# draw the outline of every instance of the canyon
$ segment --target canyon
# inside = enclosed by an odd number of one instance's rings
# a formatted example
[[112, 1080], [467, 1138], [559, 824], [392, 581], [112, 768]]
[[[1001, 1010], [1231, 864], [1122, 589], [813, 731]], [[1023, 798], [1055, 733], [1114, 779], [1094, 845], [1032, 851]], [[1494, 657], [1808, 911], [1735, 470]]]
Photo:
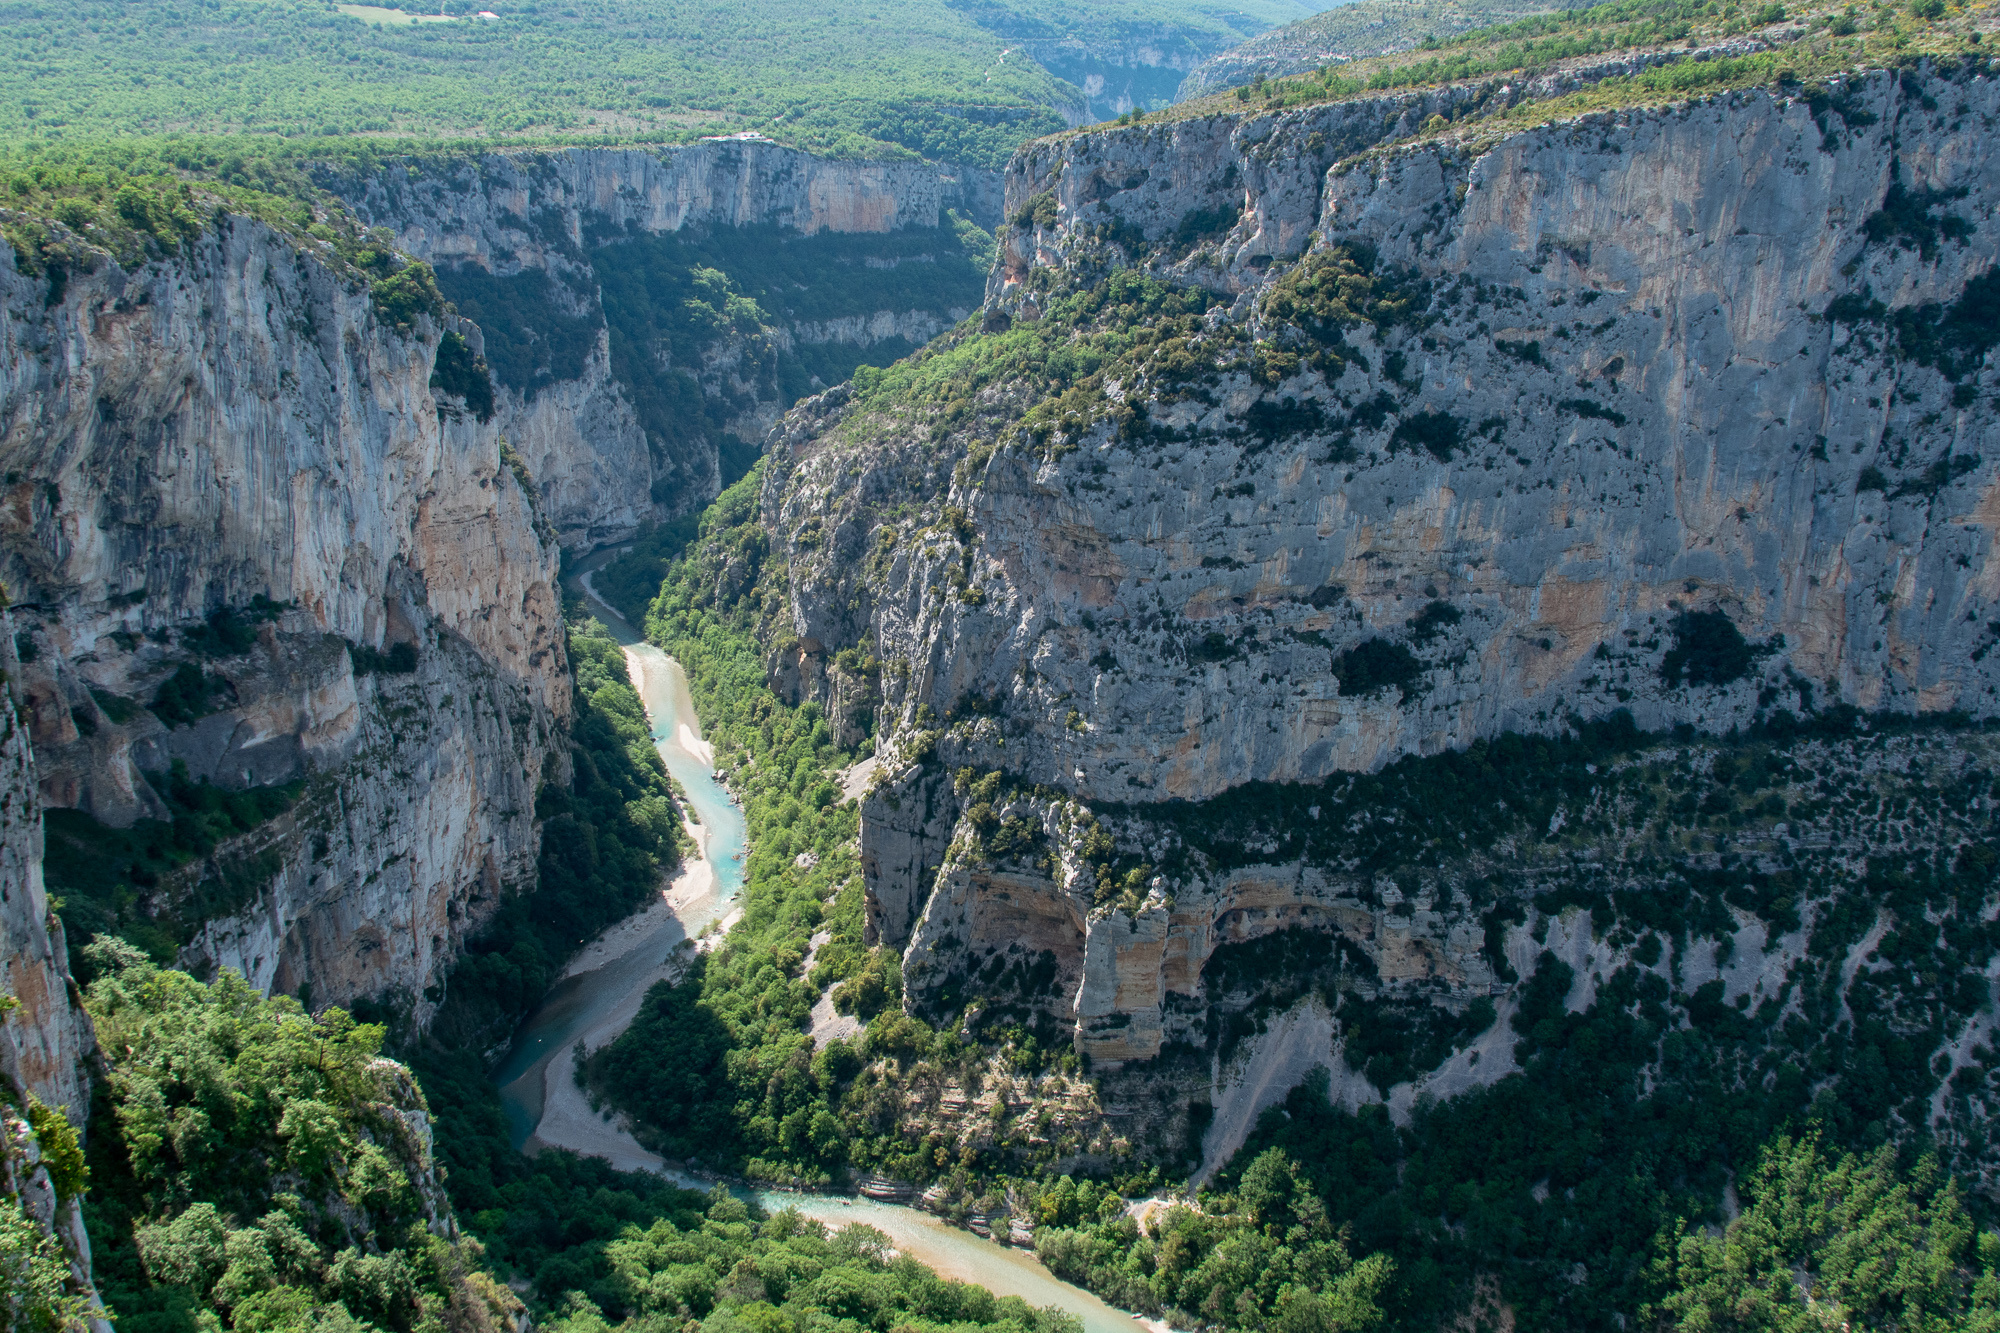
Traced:
[[[121, 250], [72, 228], [0, 269], [0, 671], [0, 931], [8, 966], [0, 1065], [11, 1103], [85, 1119], [93, 1037], [77, 991], [86, 933], [123, 933], [163, 963], [389, 1019], [414, 1040], [440, 1015], [469, 944], [537, 886], [544, 828], [589, 761], [560, 581], [565, 561], [627, 545], [677, 572], [645, 632], [695, 636], [694, 695], [732, 705], [692, 769], [758, 791], [745, 874], [796, 893], [771, 1003], [810, 1005], [753, 1108], [788, 1153], [846, 1153], [820, 1081], [872, 1089], [869, 1112], [942, 1177], [984, 1162], [1153, 1182], [1218, 1178], [1290, 1095], [1411, 1135], [1517, 1074], [1541, 1079], [1565, 1027], [1653, 1003], [1672, 1027], [1634, 1067], [1667, 1088], [1676, 1036], [1724, 1032], [1743, 1047], [1742, 1086], [1793, 1088], [1769, 1064], [1788, 1040], [1879, 1143], [1925, 1135], [1972, 1189], [2000, 1195], [1991, 898], [2000, 579], [1996, 387], [2000, 94], [1980, 61], [1728, 89], [1662, 106], [1618, 103], [1636, 72], [1736, 57], [1720, 49], [1573, 60], [1545, 74], [1271, 107], [1217, 105], [1029, 142], [1002, 174], [925, 162], [833, 160], [744, 134], [669, 148], [486, 149], [311, 165], [324, 207], [289, 218], [215, 206], [182, 243]], [[89, 1239], [27, 1120], [0, 1167], [86, 1287]], [[992, 1179], [930, 1202], [1026, 1237], [1043, 1222]], [[831, 809], [858, 823], [854, 880], [804, 889], [835, 853], [807, 833]], [[803, 735], [769, 780], [742, 735]], [[1109, 65], [1193, 67], [1142, 43]], [[850, 1014], [862, 978], [886, 996], [878, 1023]], [[435, 1176], [423, 1197], [436, 1234], [456, 1233]], [[540, 1108], [547, 1051], [516, 1050]], [[948, 1080], [920, 1050], [970, 1052]], [[395, 1113], [428, 1114], [406, 1079]]]
[[[940, 234], [944, 202], [992, 211], [979, 190], [924, 164], [835, 163], [752, 139], [664, 154], [574, 152], [489, 157], [342, 181], [371, 225], [400, 209], [400, 248], [457, 271], [556, 273], [555, 295], [598, 321], [573, 375], [482, 401], [487, 334], [423, 289], [429, 270], [404, 261], [419, 308], [396, 305], [329, 239], [223, 209], [188, 242], [118, 252], [64, 230], [41, 256], [12, 253], [0, 289], [0, 464], [7, 479], [0, 573], [11, 608], [0, 657], [7, 675], [4, 928], [10, 997], [0, 1054], [13, 1106], [35, 1098], [82, 1126], [93, 1041], [70, 971], [96, 929], [144, 939], [159, 957], [207, 977], [230, 968], [263, 993], [296, 994], [314, 1007], [381, 1001], [420, 1032], [445, 1000], [449, 968], [502, 902], [535, 886], [541, 792], [569, 784], [571, 692], [556, 574], [563, 556], [700, 505], [722, 485], [715, 440], [695, 435], [689, 453], [658, 452], [609, 367], [609, 339], [581, 236], [587, 231], [742, 233]], [[880, 308], [821, 303], [818, 321], [728, 331], [738, 344], [799, 339], [854, 347], [920, 341], [963, 312]], [[90, 1256], [76, 1197], [56, 1190], [28, 1125], [8, 1140], [7, 1179], [89, 1289]], [[70, 940], [43, 885], [46, 852], [64, 882]], [[785, 404], [766, 374], [745, 433]]]
[[[261, 988], [310, 989], [330, 1001], [407, 990], [421, 1010], [459, 942], [535, 865], [534, 791], [565, 769], [560, 733], [569, 708], [554, 575], [557, 549], [535, 525], [532, 501], [500, 459], [496, 434], [428, 388], [438, 344], [455, 330], [426, 316], [400, 329], [309, 248], [249, 218], [227, 218], [178, 259], [130, 268], [102, 255], [94, 272], [71, 274], [51, 302], [51, 280], [8, 273], [0, 441], [12, 495], [1, 563], [16, 619], [7, 654], [44, 804], [116, 829], [172, 817], [165, 795], [177, 780], [239, 791], [305, 784], [312, 795], [199, 863], [130, 890], [150, 899], [144, 915], [182, 922], [176, 942], [199, 966], [234, 966]], [[65, 824], [56, 839], [96, 837]]]
[[[628, 536], [653, 519], [698, 505], [720, 486], [715, 441], [695, 438], [691, 455], [655, 454], [609, 368], [602, 314], [579, 372], [528, 397], [503, 387], [485, 417], [433, 383], [446, 338], [481, 356], [487, 336], [457, 314], [389, 320], [323, 244], [227, 215], [183, 253], [129, 266], [100, 251], [69, 274], [7, 273], [0, 441], [10, 499], [0, 562], [17, 627], [1, 648], [33, 747], [38, 799], [70, 820], [55, 830], [58, 851], [92, 841], [91, 827], [172, 820], [169, 787], [190, 782], [232, 792], [292, 790], [290, 808], [185, 866], [128, 888], [190, 967], [236, 967], [256, 985], [333, 1003], [402, 995], [420, 1026], [441, 1000], [444, 970], [500, 900], [532, 883], [538, 846], [534, 799], [543, 782], [566, 783], [568, 692], [555, 574], [562, 550]], [[487, 158], [342, 182], [369, 223], [396, 216], [402, 249], [453, 266], [554, 274], [581, 309], [595, 308], [594, 278], [574, 239], [590, 228], [652, 232], [757, 224], [798, 234], [937, 229], [944, 200], [974, 206], [978, 192], [926, 165], [833, 163], [766, 143], [727, 141], [668, 155], [582, 151]], [[951, 313], [859, 311], [801, 334], [834, 341], [929, 336]]]

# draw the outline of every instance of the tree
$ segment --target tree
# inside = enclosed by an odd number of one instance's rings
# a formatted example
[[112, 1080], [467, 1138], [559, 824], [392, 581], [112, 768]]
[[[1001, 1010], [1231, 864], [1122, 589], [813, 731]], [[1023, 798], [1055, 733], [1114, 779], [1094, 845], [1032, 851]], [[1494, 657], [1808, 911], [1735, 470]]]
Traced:
[[1885, 1146], [1868, 1156], [1831, 1156], [1813, 1131], [1797, 1139], [1783, 1135], [1767, 1148], [1746, 1183], [1744, 1211], [1719, 1234], [1689, 1228], [1683, 1221], [1665, 1239], [1653, 1274], [1664, 1294], [1642, 1315], [1657, 1326], [1688, 1333], [1729, 1330], [1747, 1333], [1806, 1333], [1818, 1330], [1892, 1330], [1897, 1333], [1995, 1333], [2000, 1329], [2000, 1235], [1976, 1235], [1957, 1188], [1928, 1156], [1906, 1177], [1897, 1170], [1892, 1147]]

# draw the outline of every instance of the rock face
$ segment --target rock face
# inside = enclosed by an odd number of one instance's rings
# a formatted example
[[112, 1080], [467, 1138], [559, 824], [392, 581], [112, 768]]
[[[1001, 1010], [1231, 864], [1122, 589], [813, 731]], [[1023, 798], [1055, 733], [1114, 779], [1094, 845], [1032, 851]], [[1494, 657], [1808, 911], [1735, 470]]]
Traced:
[[[91, 1026], [69, 974], [62, 925], [51, 909], [43, 882], [41, 809], [29, 736], [8, 698], [0, 697], [0, 954], [6, 972], [0, 988], [15, 1004], [0, 1016], [0, 1088], [7, 1104], [0, 1111], [0, 1200], [17, 1199], [26, 1214], [54, 1241], [71, 1270], [71, 1289], [99, 1311], [91, 1277], [91, 1255], [79, 1197], [62, 1194], [52, 1176], [43, 1130], [85, 1124], [90, 1102], [84, 1063], [94, 1046]], [[93, 1333], [109, 1333], [109, 1321], [92, 1318]], [[47, 1108], [23, 1118], [33, 1099]]]
[[28, 734], [9, 700], [0, 700], [0, 877], [0, 957], [5, 959], [4, 991], [19, 1004], [0, 1021], [0, 1065], [13, 1084], [31, 1091], [46, 1104], [62, 1109], [80, 1125], [87, 1115], [89, 1102], [82, 1062], [94, 1044], [88, 1020], [72, 992], [62, 925], [50, 909], [43, 879], [41, 806]]
[[[517, 383], [501, 375], [497, 426], [537, 483], [540, 503], [565, 548], [583, 550], [630, 535], [641, 523], [699, 509], [723, 484], [720, 431], [666, 438], [638, 408], [676, 368], [691, 371], [708, 399], [729, 403], [727, 430], [742, 440], [757, 440], [789, 403], [769, 380], [769, 357], [802, 345], [918, 345], [962, 318], [976, 302], [922, 309], [889, 308], [862, 290], [829, 318], [791, 320], [774, 311], [763, 337], [720, 336], [698, 364], [675, 367], [654, 348], [636, 348], [628, 362], [615, 366], [600, 288], [605, 273], [632, 259], [629, 239], [695, 231], [708, 235], [754, 229], [810, 236], [940, 228], [947, 208], [991, 227], [999, 217], [1001, 184], [998, 173], [915, 162], [857, 162], [826, 159], [749, 136], [659, 151], [573, 149], [541, 153], [492, 153], [325, 180], [366, 223], [393, 232], [397, 248], [437, 265], [446, 293], [470, 307], [495, 279], [532, 294], [532, 304], [509, 311], [514, 337], [535, 342], [536, 376]], [[566, 353], [554, 345], [565, 336], [576, 346]]]
[[210, 918], [182, 954], [192, 967], [235, 966], [261, 988], [310, 989], [317, 1002], [403, 992], [425, 1018], [457, 941], [535, 867], [534, 793], [544, 776], [562, 777], [554, 744], [569, 710], [551, 541], [501, 455], [498, 434], [428, 387], [442, 330], [424, 316], [398, 330], [316, 252], [245, 218], [225, 216], [180, 254], [127, 269], [105, 255], [52, 291], [50, 278], [0, 271], [0, 466], [9, 480], [0, 520], [0, 575], [16, 605], [11, 672], [38, 758], [40, 798], [115, 827], [172, 816], [169, 770], [228, 791], [301, 783], [308, 795], [290, 811], [145, 890], [147, 912], [164, 920]]
[[1082, 94], [1079, 106], [1058, 108], [1074, 126], [1110, 119], [1134, 109], [1155, 110], [1170, 105], [1186, 79], [1212, 59], [1229, 39], [1219, 34], [1200, 34], [1168, 26], [1155, 27], [1137, 26], [1132, 30], [1089, 40], [1078, 37], [1025, 37], [1021, 45], [1034, 60]]
[[[1756, 91], [1471, 139], [1406, 139], [1473, 90], [1086, 133], [1029, 146], [1009, 170], [1010, 215], [984, 325], [1125, 336], [1065, 393], [995, 371], [955, 417], [831, 393], [796, 412], [779, 436], [764, 495], [767, 526], [788, 537], [794, 634], [773, 655], [797, 694], [832, 699], [831, 653], [855, 645], [881, 660], [880, 751], [894, 777], [863, 806], [872, 923], [880, 940], [913, 950], [905, 971], [964, 971], [968, 940], [1031, 932], [1061, 963], [1064, 1003], [1085, 1050], [1124, 1060], [1174, 1040], [1161, 998], [1188, 985], [1216, 944], [1311, 920], [1361, 943], [1385, 976], [1476, 993], [1492, 979], [1449, 928], [1420, 948], [1363, 900], [1296, 866], [1131, 888], [1131, 909], [1068, 891], [1069, 873], [993, 874], [947, 852], [974, 834], [939, 773], [994, 770], [1042, 791], [1026, 818], [1055, 841], [1062, 798], [1101, 809], [1210, 802], [1252, 782], [1311, 782], [1626, 709], [1642, 728], [1729, 728], [1840, 703], [1907, 714], [1995, 712], [2000, 490], [1992, 375], [2000, 176], [1978, 128], [2000, 111], [1991, 79], [1857, 78], [1822, 108]], [[1183, 295], [1148, 297], [1141, 274]]]

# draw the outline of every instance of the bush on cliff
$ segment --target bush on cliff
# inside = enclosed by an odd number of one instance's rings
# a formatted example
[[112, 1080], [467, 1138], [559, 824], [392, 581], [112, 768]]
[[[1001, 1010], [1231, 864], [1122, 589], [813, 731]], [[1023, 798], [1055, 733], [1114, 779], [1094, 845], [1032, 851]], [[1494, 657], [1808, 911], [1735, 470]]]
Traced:
[[420, 260], [409, 262], [373, 283], [370, 289], [373, 303], [378, 313], [399, 331], [410, 331], [420, 315], [435, 320], [443, 317], [444, 302], [430, 265]]
[[449, 396], [460, 398], [482, 424], [491, 419], [494, 409], [494, 390], [485, 359], [474, 356], [467, 341], [458, 333], [446, 330], [440, 341], [429, 386]]

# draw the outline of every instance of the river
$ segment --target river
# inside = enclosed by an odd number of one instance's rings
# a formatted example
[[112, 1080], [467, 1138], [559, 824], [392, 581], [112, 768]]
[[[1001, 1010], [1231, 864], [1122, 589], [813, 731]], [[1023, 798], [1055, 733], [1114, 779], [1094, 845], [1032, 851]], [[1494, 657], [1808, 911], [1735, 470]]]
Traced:
[[[516, 1148], [560, 1147], [603, 1158], [622, 1170], [650, 1170], [691, 1188], [712, 1185], [666, 1163], [589, 1105], [573, 1078], [575, 1048], [599, 1048], [628, 1026], [650, 986], [673, 973], [688, 940], [732, 924], [743, 879], [746, 832], [742, 811], [714, 777], [712, 750], [704, 740], [681, 667], [594, 595], [589, 574], [610, 552], [582, 563], [572, 582], [625, 650], [628, 669], [652, 724], [653, 739], [669, 772], [686, 793], [700, 850], [653, 905], [605, 931], [582, 951], [517, 1031], [510, 1053], [495, 1076]], [[861, 1198], [765, 1191], [756, 1196], [767, 1209], [794, 1207], [834, 1228], [861, 1222], [883, 1231], [897, 1248], [943, 1275], [1077, 1315], [1087, 1333], [1137, 1333], [1142, 1323], [1083, 1290], [1054, 1278], [1028, 1253], [963, 1232], [920, 1210]]]

